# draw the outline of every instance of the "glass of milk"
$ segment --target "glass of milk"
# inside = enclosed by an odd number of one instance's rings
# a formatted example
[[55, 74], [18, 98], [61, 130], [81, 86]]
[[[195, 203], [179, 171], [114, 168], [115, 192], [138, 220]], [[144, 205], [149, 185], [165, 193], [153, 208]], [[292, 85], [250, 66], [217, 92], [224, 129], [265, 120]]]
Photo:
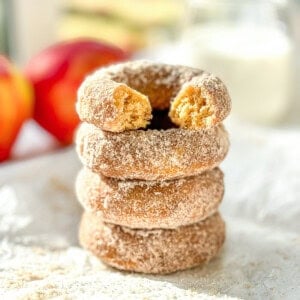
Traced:
[[185, 43], [188, 47], [188, 56], [191, 64], [209, 71], [219, 76], [227, 85], [233, 101], [233, 113], [240, 118], [260, 123], [273, 124], [282, 119], [289, 107], [291, 95], [293, 77], [292, 58], [292, 44], [286, 31], [285, 24], [278, 13], [278, 2], [262, 0], [258, 1], [238, 0], [188, 0], [188, 11], [187, 24], [184, 36]]

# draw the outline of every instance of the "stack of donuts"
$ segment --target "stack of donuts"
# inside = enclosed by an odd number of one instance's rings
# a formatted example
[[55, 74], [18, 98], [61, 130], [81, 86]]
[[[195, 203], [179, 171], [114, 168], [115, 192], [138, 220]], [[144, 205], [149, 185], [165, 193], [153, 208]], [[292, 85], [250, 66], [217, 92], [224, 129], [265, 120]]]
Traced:
[[79, 201], [85, 209], [79, 231], [79, 238], [82, 245], [109, 265], [124, 270], [146, 273], [168, 273], [193, 267], [208, 261], [218, 253], [225, 239], [225, 225], [218, 211], [224, 192], [223, 173], [218, 167], [227, 154], [229, 146], [228, 134], [221, 123], [230, 112], [231, 102], [226, 88], [220, 79], [204, 71], [188, 67], [163, 64], [146, 61], [133, 61], [101, 69], [85, 79], [78, 91], [77, 111], [82, 121], [76, 136], [77, 152], [84, 166], [77, 177], [76, 190]]

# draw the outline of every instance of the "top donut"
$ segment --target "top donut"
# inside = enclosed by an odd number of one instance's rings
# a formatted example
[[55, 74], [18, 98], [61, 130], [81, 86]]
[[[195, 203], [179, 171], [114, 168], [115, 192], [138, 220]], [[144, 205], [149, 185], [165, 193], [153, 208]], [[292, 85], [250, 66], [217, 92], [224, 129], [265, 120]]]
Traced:
[[81, 120], [95, 125], [105, 131], [118, 132], [143, 128], [149, 124], [152, 117], [152, 110], [162, 110], [169, 109], [169, 117], [174, 124], [182, 128], [191, 129], [207, 128], [218, 124], [224, 120], [231, 110], [231, 101], [226, 86], [218, 77], [204, 71], [190, 67], [171, 65], [147, 61], [132, 61], [100, 69], [86, 78], [79, 89], [76, 108]]

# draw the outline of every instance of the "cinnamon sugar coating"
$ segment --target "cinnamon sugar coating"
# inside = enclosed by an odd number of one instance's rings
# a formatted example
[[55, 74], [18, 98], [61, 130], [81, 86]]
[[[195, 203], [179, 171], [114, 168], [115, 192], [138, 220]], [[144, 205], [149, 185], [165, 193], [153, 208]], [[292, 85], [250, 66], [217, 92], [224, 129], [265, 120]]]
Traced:
[[169, 273], [198, 266], [211, 260], [219, 251], [225, 240], [225, 225], [219, 214], [217, 213], [201, 222], [186, 226], [182, 226], [175, 229], [155, 229], [151, 230], [133, 229], [103, 222], [100, 217], [94, 214], [84, 213], [81, 223], [79, 233], [79, 237], [81, 245], [90, 251], [104, 262], [111, 266], [123, 270], [145, 273], [160, 274]]
[[126, 85], [105, 79], [100, 79], [94, 76], [89, 76], [84, 82], [78, 90], [78, 100], [76, 105], [77, 111], [81, 119], [82, 120], [90, 122], [105, 130], [116, 132], [120, 132], [129, 129], [142, 128], [146, 127], [152, 117], [151, 114], [151, 106], [148, 97], [132, 89]]
[[160, 180], [165, 180], [195, 175], [218, 166], [225, 157], [228, 151], [229, 145], [228, 134], [222, 125], [215, 126], [211, 128], [198, 130], [188, 130], [177, 128], [162, 130], [135, 130], [118, 133], [106, 132], [90, 124], [84, 123], [78, 128], [76, 139], [78, 154], [83, 164], [96, 173], [100, 173], [108, 177], [123, 179]]
[[219, 167], [200, 175], [167, 181], [146, 181], [132, 180], [122, 181], [106, 177], [93, 173], [87, 169], [82, 169], [77, 178], [76, 185], [76, 190], [79, 201], [87, 211], [97, 213], [106, 222], [134, 228], [173, 228], [198, 222], [206, 218], [216, 212], [224, 194], [223, 174]]
[[86, 78], [78, 92], [77, 111], [81, 120], [95, 125], [104, 130], [115, 132], [120, 132], [132, 129], [145, 128], [151, 119], [151, 108], [161, 110], [170, 108], [169, 116], [174, 123], [183, 128], [195, 129], [217, 125], [229, 114], [231, 107], [231, 101], [227, 89], [221, 80], [213, 75], [198, 69], [182, 66], [177, 66], [141, 60], [114, 65], [103, 68]]

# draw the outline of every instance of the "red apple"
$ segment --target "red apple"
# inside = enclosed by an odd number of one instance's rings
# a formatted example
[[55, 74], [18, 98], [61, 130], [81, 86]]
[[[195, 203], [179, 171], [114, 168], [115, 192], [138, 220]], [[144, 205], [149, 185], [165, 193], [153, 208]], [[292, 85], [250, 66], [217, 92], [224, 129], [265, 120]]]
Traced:
[[26, 119], [27, 119], [32, 115], [33, 101], [33, 93], [32, 88], [29, 83], [21, 73], [4, 57], [0, 55], [0, 162], [3, 161], [9, 157], [11, 149], [15, 141], [21, 127]]
[[74, 132], [79, 122], [79, 119], [75, 110], [75, 106], [77, 90], [84, 77], [99, 67], [128, 59], [128, 54], [119, 49], [114, 46], [108, 45], [98, 41], [87, 39], [82, 39], [59, 43], [48, 48], [41, 52], [30, 60], [25, 69], [25, 73], [34, 87], [35, 97], [34, 118], [38, 123], [57, 138], [61, 143], [66, 144], [72, 143]]

